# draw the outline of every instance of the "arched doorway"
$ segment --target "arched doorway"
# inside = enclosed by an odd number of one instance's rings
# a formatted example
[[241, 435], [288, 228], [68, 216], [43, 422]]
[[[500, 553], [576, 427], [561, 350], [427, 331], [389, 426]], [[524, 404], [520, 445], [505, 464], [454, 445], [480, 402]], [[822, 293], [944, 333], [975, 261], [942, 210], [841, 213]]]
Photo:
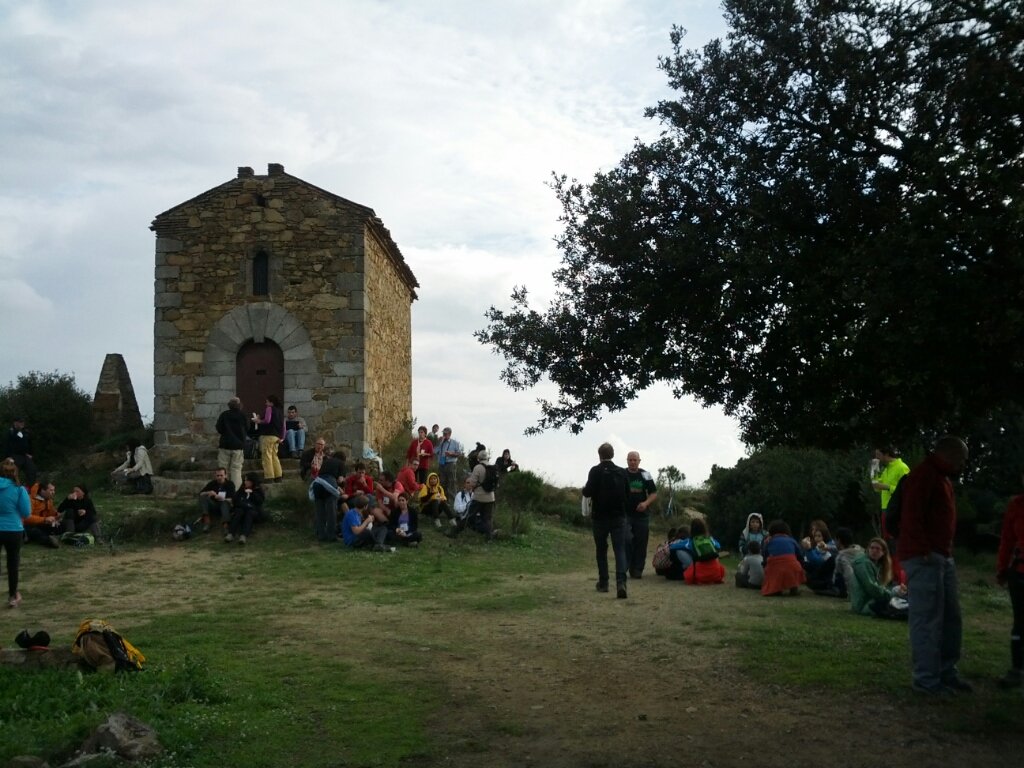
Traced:
[[247, 413], [256, 412], [261, 415], [267, 395], [274, 394], [283, 402], [284, 392], [284, 355], [280, 347], [272, 341], [255, 342], [247, 341], [238, 351], [236, 359], [236, 391], [242, 402], [243, 411]]

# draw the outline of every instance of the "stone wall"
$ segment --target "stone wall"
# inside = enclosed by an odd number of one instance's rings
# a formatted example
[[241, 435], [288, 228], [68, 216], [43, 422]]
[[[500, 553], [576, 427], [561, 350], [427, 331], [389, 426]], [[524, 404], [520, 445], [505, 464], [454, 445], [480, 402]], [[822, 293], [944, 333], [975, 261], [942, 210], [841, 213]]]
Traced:
[[411, 417], [411, 292], [394, 270], [388, 267], [387, 251], [374, 232], [369, 231], [365, 241], [366, 287], [365, 299], [366, 313], [366, 379], [374, 384], [367, 393], [367, 441], [379, 450], [398, 432], [406, 429], [406, 423]]
[[[250, 168], [240, 168], [238, 177], [158, 216], [151, 227], [156, 233], [154, 422], [157, 446], [186, 446], [216, 442], [215, 420], [235, 391], [235, 363], [239, 348], [248, 341], [275, 341], [284, 353], [284, 401], [296, 404], [314, 434], [326, 434], [334, 443], [360, 452], [367, 438], [369, 411], [367, 389], [385, 385], [390, 393], [396, 385], [376, 379], [368, 387], [364, 337], [369, 327], [365, 305], [364, 251], [368, 226], [378, 226], [372, 210], [346, 200], [284, 173], [283, 167], [271, 163], [267, 176], [255, 176]], [[406, 318], [416, 282], [396, 248], [381, 247], [373, 259], [374, 282], [395, 280], [404, 285]], [[269, 295], [253, 295], [253, 260], [260, 251], [269, 256]], [[403, 341], [405, 365], [410, 364], [409, 336], [386, 330], [381, 338]], [[391, 365], [381, 368], [386, 378], [396, 372]], [[400, 395], [388, 394], [388, 402], [403, 400]]]

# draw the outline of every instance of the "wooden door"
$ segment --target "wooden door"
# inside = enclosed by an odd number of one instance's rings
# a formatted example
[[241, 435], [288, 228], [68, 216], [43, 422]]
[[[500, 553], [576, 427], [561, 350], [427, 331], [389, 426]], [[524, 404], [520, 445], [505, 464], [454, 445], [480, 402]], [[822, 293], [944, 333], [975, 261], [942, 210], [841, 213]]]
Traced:
[[284, 393], [284, 361], [282, 349], [273, 341], [255, 342], [251, 341], [244, 344], [239, 350], [236, 360], [236, 391], [242, 402], [242, 411], [247, 414], [255, 412], [262, 416], [266, 398], [271, 394], [276, 395], [283, 403]]

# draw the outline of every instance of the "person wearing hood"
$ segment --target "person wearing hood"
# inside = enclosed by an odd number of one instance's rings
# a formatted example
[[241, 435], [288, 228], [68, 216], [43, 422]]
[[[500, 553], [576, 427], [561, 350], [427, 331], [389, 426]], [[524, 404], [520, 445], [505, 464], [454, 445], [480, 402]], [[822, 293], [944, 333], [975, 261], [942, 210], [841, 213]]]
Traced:
[[942, 696], [970, 692], [973, 687], [960, 677], [957, 668], [962, 646], [962, 620], [956, 569], [952, 554], [953, 541], [956, 527], [956, 502], [952, 479], [962, 473], [969, 456], [968, 446], [961, 438], [949, 435], [940, 438], [932, 452], [903, 479], [900, 532], [897, 545], [897, 553], [906, 574], [910, 596], [909, 629], [912, 663], [912, 688], [917, 693]]
[[31, 506], [26, 489], [20, 485], [17, 465], [13, 459], [7, 458], [0, 463], [0, 548], [5, 549], [9, 596], [7, 604], [9, 608], [18, 608], [22, 599], [18, 589], [19, 583], [20, 551], [24, 536], [24, 520], [30, 516]]
[[766, 535], [764, 528], [763, 519], [761, 515], [755, 512], [748, 515], [745, 527], [741, 533], [738, 544], [738, 549], [742, 557], [748, 555], [747, 546], [750, 542], [755, 541], [763, 548]]
[[441, 516], [447, 516], [450, 520], [454, 517], [448, 504], [444, 489], [440, 482], [438, 473], [430, 472], [427, 476], [426, 481], [421, 487], [418, 494], [420, 513], [434, 518], [435, 527], [442, 528]]

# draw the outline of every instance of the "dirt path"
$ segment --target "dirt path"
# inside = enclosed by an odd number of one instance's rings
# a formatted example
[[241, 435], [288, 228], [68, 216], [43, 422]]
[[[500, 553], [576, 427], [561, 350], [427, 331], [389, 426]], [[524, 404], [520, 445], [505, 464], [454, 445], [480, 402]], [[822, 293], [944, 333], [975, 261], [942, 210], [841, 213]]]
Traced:
[[[430, 718], [430, 729], [444, 745], [444, 765], [459, 767], [532, 765], [571, 768], [663, 766], [878, 766], [906, 768], [947, 764], [952, 756], [970, 760], [973, 767], [1017, 764], [1024, 752], [1021, 730], [996, 743], [944, 731], [949, 718], [943, 706], [910, 698], [759, 684], [743, 677], [729, 633], [738, 619], [722, 622], [723, 613], [740, 617], [758, 596], [727, 587], [692, 588], [653, 577], [631, 583], [628, 601], [593, 591], [593, 574], [581, 571], [566, 574], [504, 577], [489, 593], [472, 595], [466, 605], [422, 599], [404, 605], [355, 602], [322, 585], [301, 591], [275, 614], [283, 636], [321, 637], [311, 644], [326, 655], [336, 653], [341, 633], [346, 648], [401, 648], [388, 665], [399, 664], [398, 677], [420, 675], [443, 690], [442, 706]], [[210, 547], [167, 547], [82, 562], [93, 572], [115, 574], [147, 573], [145, 607], [135, 594], [108, 594], [95, 608], [110, 615], [133, 615], [142, 624], [162, 611], [209, 610], [233, 588], [225, 569], [238, 559], [217, 557]], [[362, 661], [371, 667], [381, 660], [368, 654]], [[323, 636], [323, 626], [338, 627], [330, 638]], [[247, 559], [259, 557], [255, 551], [239, 555]], [[841, 609], [825, 601], [822, 610]], [[522, 609], [509, 608], [525, 598]]]

